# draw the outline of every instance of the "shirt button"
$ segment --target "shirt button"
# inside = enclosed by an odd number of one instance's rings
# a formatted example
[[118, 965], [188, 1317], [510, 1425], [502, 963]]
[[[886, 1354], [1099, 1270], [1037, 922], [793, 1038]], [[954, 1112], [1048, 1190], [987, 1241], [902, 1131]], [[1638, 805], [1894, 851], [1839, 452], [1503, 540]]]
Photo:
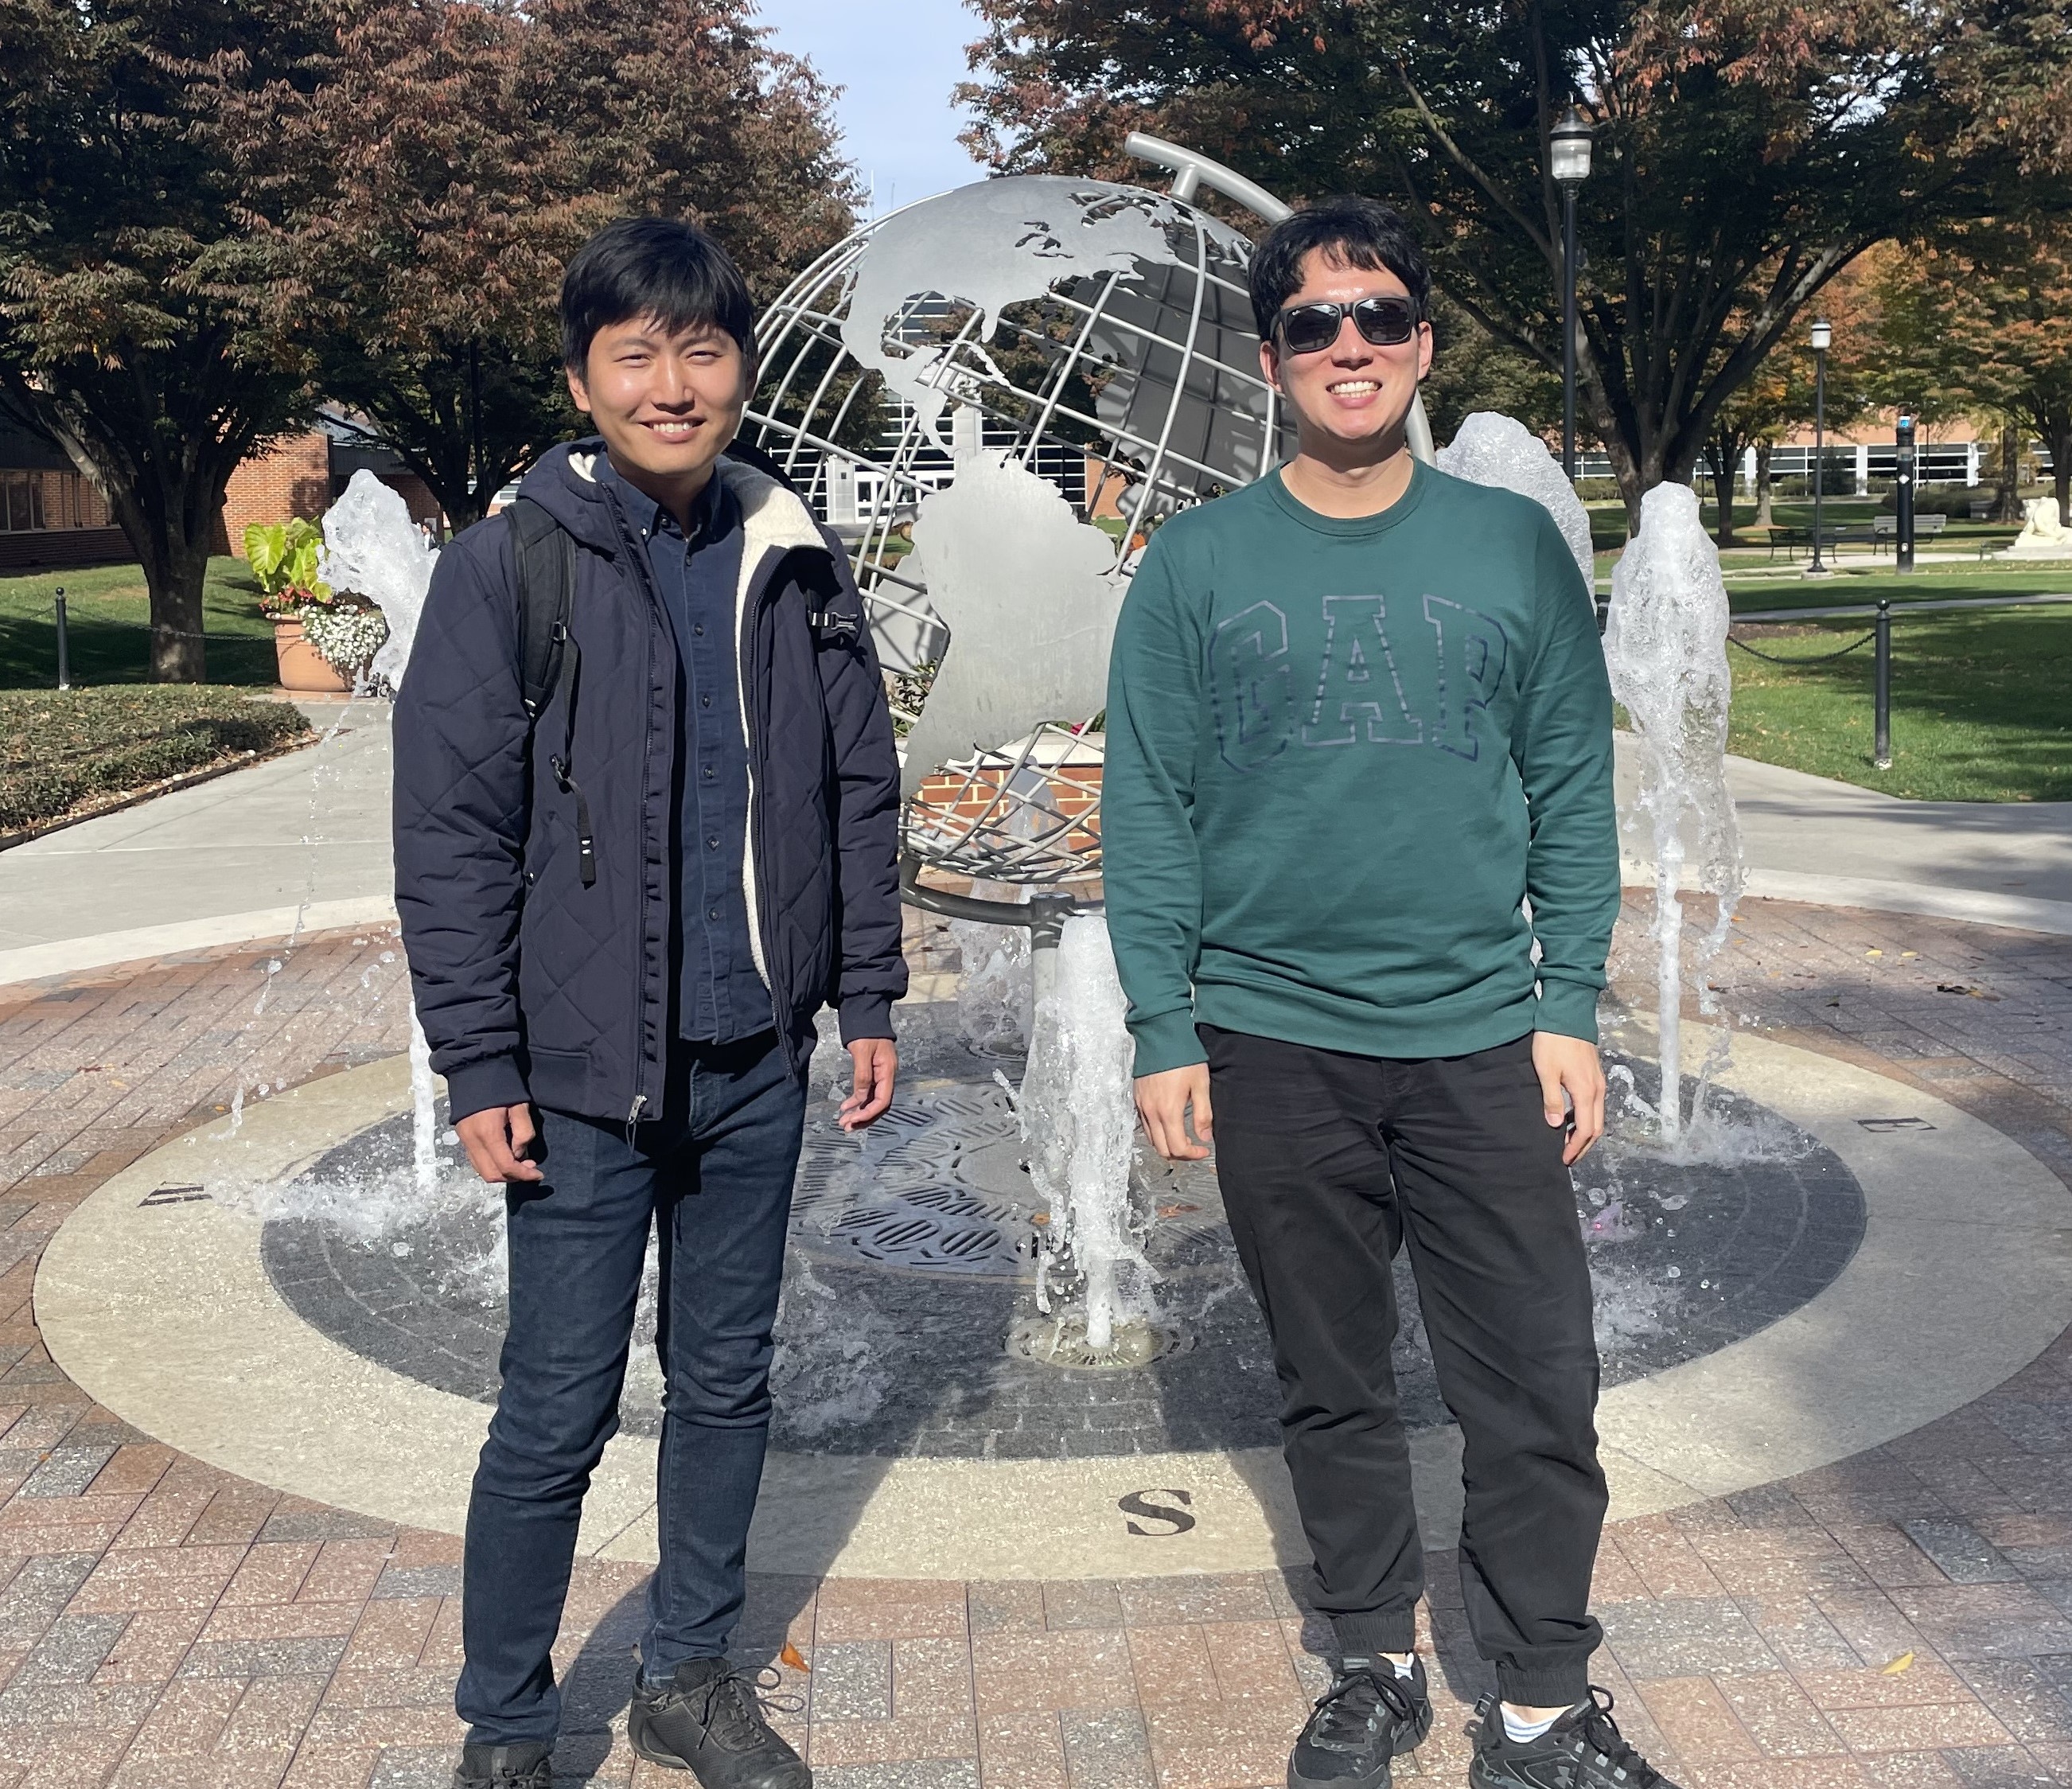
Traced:
[[717, 907], [709, 909], [709, 919], [717, 920], [721, 915], [721, 910]]
[[703, 623], [694, 623], [693, 631], [695, 635], [702, 636], [705, 631]]
[[709, 695], [705, 695], [701, 697], [701, 707], [709, 708], [711, 705], [711, 698]]
[[709, 765], [703, 768], [703, 775], [705, 779], [713, 779], [716, 774], [714, 767]]
[[707, 844], [708, 849], [715, 850], [719, 848], [720, 840], [716, 837], [708, 838]]

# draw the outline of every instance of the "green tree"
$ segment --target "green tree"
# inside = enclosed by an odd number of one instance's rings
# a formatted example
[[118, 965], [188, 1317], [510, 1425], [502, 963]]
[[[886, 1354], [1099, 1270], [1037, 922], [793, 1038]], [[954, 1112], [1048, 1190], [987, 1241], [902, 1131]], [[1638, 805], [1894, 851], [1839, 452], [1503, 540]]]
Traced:
[[1449, 441], [1467, 415], [1478, 411], [1495, 411], [1516, 418], [1537, 434], [1559, 429], [1562, 417], [1562, 392], [1558, 368], [1551, 368], [1495, 335], [1451, 301], [1443, 290], [1435, 290], [1432, 309], [1435, 343], [1433, 367], [1421, 390], [1436, 441]]
[[1689, 477], [1725, 406], [1839, 273], [1873, 243], [1988, 208], [2025, 161], [2043, 178], [2063, 146], [2046, 100], [2070, 52], [2047, 42], [2026, 88], [2043, 94], [2014, 121], [1992, 109], [1986, 66], [2033, 36], [2066, 0], [1994, 0], [1976, 10], [1869, 0], [1836, 9], [1784, 0], [1731, 0], [1725, 6], [1617, 0], [1515, 0], [1448, 14], [1443, 30], [1409, 0], [1168, 0], [1123, 9], [1096, 0], [973, 0], [989, 27], [962, 96], [979, 117], [968, 142], [997, 166], [1125, 175], [1122, 135], [1140, 127], [1202, 147], [1291, 199], [1349, 188], [1392, 193], [1426, 234], [1439, 283], [1495, 337], [1550, 369], [1560, 366], [1560, 195], [1548, 170], [1548, 132], [1575, 94], [1596, 125], [1596, 173], [1581, 191], [1581, 391], [1587, 416], [1610, 454], [1630, 512], [1653, 483]]
[[1999, 418], [2041, 438], [2051, 452], [2054, 491], [2062, 520], [2072, 526], [2072, 219], [2062, 216], [2000, 217], [1947, 230], [1936, 238], [1910, 245], [1885, 264], [1879, 284], [1887, 360], [1883, 380], [1889, 401], [1927, 416], [1964, 410]]
[[310, 361], [277, 332], [266, 269], [240, 228], [236, 175], [208, 137], [195, 101], [202, 64], [220, 64], [227, 85], [292, 68], [310, 49], [306, 29], [295, 10], [252, 0], [0, 0], [0, 405], [56, 439], [103, 491], [144, 572], [150, 603], [150, 676], [161, 681], [204, 679], [203, 590], [208, 557], [229, 475], [240, 461], [310, 412]]
[[[1722, 546], [1734, 545], [1735, 479], [1749, 448], [1758, 452], [1758, 526], [1770, 526], [1769, 450], [1783, 434], [1814, 424], [1818, 410], [1815, 356], [1803, 330], [1775, 348], [1750, 377], [1720, 405], [1704, 450], [1704, 466], [1714, 481], [1716, 541]], [[1873, 268], [1885, 250], [1875, 249], [1832, 282], [1823, 295], [1819, 311], [1833, 328], [1833, 343], [1827, 356], [1824, 417], [1828, 429], [1837, 429], [1860, 419], [1879, 399], [1878, 372], [1884, 352]]]
[[233, 84], [216, 124], [245, 172], [257, 251], [278, 269], [281, 320], [317, 343], [326, 394], [363, 411], [427, 483], [456, 526], [476, 520], [501, 485], [578, 422], [561, 379], [555, 298], [565, 262], [588, 234], [615, 217], [643, 213], [688, 216], [713, 230], [767, 298], [789, 271], [850, 227], [857, 191], [827, 125], [831, 95], [808, 64], [771, 51], [739, 0], [328, 0], [327, 47], [310, 65], [241, 100]]

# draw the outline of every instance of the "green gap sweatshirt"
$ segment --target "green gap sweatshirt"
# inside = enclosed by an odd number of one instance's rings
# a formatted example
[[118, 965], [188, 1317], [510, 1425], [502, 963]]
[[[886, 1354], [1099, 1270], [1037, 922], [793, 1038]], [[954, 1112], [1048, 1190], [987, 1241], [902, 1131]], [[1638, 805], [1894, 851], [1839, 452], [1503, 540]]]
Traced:
[[1154, 535], [1120, 611], [1111, 664], [1102, 821], [1107, 914], [1141, 1075], [1203, 1060], [1194, 1022], [1376, 1058], [1453, 1057], [1540, 1030], [1595, 1041], [1595, 1006], [1619, 900], [1610, 691], [1589, 592], [1552, 518], [1535, 501], [1417, 466], [1406, 495], [1381, 515], [1349, 520], [1316, 515], [1289, 495], [1278, 474], [1171, 518]]

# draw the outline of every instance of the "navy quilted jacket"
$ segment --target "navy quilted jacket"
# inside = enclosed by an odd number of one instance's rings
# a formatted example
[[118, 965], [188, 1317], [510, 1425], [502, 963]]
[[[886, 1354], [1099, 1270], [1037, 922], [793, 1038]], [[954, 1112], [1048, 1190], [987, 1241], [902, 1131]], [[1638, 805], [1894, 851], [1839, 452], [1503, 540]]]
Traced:
[[[550, 451], [522, 485], [579, 543], [569, 632], [578, 654], [540, 722], [531, 753], [523, 706], [512, 532], [500, 516], [467, 530], [440, 555], [394, 716], [394, 821], [397, 898], [417, 1010], [455, 1117], [530, 1099], [559, 1110], [626, 1121], [660, 1117], [671, 1014], [677, 655], [645, 556], [620, 507], [590, 474], [601, 442], [586, 442]], [[897, 876], [898, 764], [880, 672], [845, 558], [794, 494], [765, 475], [730, 459], [721, 465], [743, 512], [744, 549], [737, 600], [741, 705], [750, 746], [750, 809], [742, 872], [757, 968], [772, 993], [772, 1018], [803, 1073], [820, 1007], [837, 1006], [844, 1039], [890, 1036], [890, 1005], [906, 992]], [[597, 877], [586, 888], [578, 875], [575, 800], [546, 771], [566, 734], [574, 704], [569, 773], [590, 807]], [[815, 611], [853, 625], [813, 627]]]

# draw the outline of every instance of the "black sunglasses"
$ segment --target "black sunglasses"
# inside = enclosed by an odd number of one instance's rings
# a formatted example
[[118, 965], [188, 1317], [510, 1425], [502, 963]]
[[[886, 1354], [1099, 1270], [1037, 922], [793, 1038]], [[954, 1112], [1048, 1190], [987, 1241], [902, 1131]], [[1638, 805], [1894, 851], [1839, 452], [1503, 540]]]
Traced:
[[1416, 307], [1409, 298], [1393, 296], [1369, 296], [1347, 306], [1324, 301], [1284, 308], [1276, 319], [1275, 328], [1286, 352], [1295, 354], [1313, 353], [1330, 347], [1337, 340], [1343, 319], [1350, 314], [1361, 337], [1373, 346], [1397, 346], [1411, 339], [1418, 322]]

